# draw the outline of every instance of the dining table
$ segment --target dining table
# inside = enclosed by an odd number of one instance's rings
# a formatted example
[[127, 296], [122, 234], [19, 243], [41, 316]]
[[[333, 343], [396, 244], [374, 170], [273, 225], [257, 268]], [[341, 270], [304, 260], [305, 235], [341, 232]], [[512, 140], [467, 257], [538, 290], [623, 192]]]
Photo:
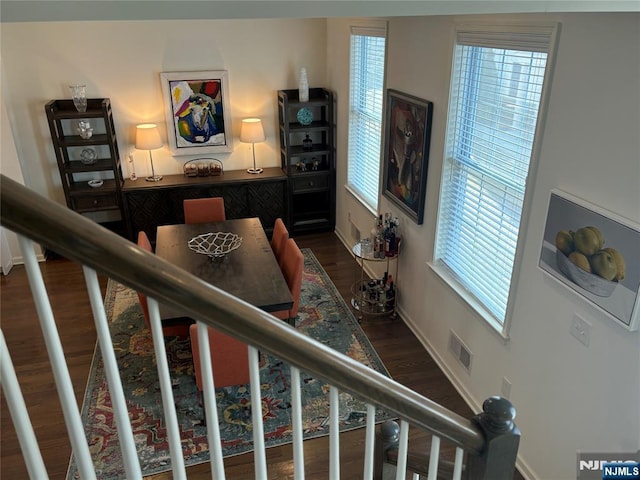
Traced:
[[[157, 227], [156, 246], [156, 254], [160, 257], [213, 285], [267, 312], [289, 310], [293, 304], [293, 298], [259, 218], [243, 218], [207, 223], [166, 225]], [[242, 238], [240, 247], [213, 261], [209, 256], [192, 250], [189, 246], [189, 240], [209, 233], [233, 233]], [[168, 320], [186, 317], [184, 313], [173, 307], [160, 303], [160, 320]]]

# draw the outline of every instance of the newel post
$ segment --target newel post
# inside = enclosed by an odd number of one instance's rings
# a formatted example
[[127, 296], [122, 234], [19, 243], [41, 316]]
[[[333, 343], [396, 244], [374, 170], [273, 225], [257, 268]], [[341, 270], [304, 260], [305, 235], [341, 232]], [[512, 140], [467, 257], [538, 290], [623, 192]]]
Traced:
[[477, 480], [500, 480], [513, 479], [520, 437], [520, 432], [513, 421], [516, 415], [515, 409], [509, 400], [495, 396], [483, 401], [483, 412], [473, 417], [472, 421], [482, 430], [485, 436], [485, 446], [480, 456], [469, 455], [467, 463], [467, 478]]
[[398, 423], [392, 420], [388, 420], [381, 424], [379, 428], [376, 431], [376, 436], [374, 450], [374, 480], [383, 480], [383, 468], [384, 464], [387, 460], [387, 452], [393, 449], [397, 449], [399, 444], [400, 427]]

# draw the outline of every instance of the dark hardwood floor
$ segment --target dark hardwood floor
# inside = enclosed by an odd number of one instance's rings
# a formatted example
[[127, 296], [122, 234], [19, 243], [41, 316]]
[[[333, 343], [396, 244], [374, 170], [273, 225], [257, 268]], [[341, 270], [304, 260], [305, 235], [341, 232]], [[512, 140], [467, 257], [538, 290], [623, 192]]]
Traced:
[[[2, 329], [6, 338], [45, 463], [51, 479], [64, 479], [70, 455], [70, 447], [44, 343], [23, 266], [16, 266], [8, 276], [2, 276], [0, 281]], [[89, 303], [80, 266], [65, 259], [54, 259], [41, 264], [79, 406], [83, 396], [96, 339]], [[362, 327], [394, 379], [465, 417], [470, 417], [472, 412], [406, 325], [399, 320], [379, 319], [363, 319]], [[360, 268], [349, 252], [333, 233], [302, 236], [295, 238], [301, 248], [310, 247], [348, 303], [351, 284], [360, 276]], [[21, 479], [28, 477], [3, 394], [0, 427], [1, 454], [0, 479]], [[364, 428], [340, 436], [342, 479], [362, 478], [364, 452]], [[305, 441], [306, 479], [328, 479], [328, 437]], [[267, 449], [269, 478], [293, 479], [292, 452], [291, 445]], [[240, 479], [253, 479], [253, 453], [225, 459], [227, 478]], [[413, 428], [410, 434], [410, 449], [428, 453], [429, 436]], [[211, 478], [207, 464], [189, 468], [189, 479]], [[162, 473], [149, 478], [157, 479], [172, 478]], [[101, 278], [101, 287], [106, 287], [107, 278]]]

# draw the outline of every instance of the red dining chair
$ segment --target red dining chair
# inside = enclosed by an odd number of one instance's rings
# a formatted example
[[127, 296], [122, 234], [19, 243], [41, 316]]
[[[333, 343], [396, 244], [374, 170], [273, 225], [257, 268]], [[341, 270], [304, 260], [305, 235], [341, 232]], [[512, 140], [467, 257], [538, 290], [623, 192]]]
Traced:
[[304, 257], [294, 239], [288, 238], [284, 251], [281, 269], [294, 300], [291, 309], [272, 313], [276, 317], [282, 320], [286, 320], [290, 324], [295, 326], [295, 319], [298, 312], [304, 264]]
[[185, 224], [204, 223], [222, 221], [226, 220], [224, 201], [223, 197], [208, 197], [210, 198], [187, 199], [183, 200], [183, 207], [185, 220]]
[[[210, 355], [213, 368], [214, 383], [216, 388], [235, 385], [249, 384], [249, 374], [248, 345], [213, 328], [208, 327], [208, 333], [210, 349]], [[191, 345], [197, 388], [202, 393], [203, 386], [197, 325], [190, 325], [189, 331], [191, 340]]]
[[[187, 336], [189, 333], [189, 325], [194, 322], [190, 319], [183, 318], [185, 319], [178, 319], [167, 322], [163, 322], [163, 336]], [[147, 327], [148, 327], [151, 332], [151, 325], [147, 299], [147, 296], [137, 291], [139, 301]], [[137, 243], [139, 247], [152, 253], [153, 253], [152, 247], [147, 235], [144, 231], [140, 231], [138, 235], [138, 239]]]
[[286, 246], [289, 235], [288, 231], [284, 223], [281, 218], [277, 218], [275, 222], [272, 236], [270, 244], [274, 254], [281, 268], [284, 255], [284, 251]]

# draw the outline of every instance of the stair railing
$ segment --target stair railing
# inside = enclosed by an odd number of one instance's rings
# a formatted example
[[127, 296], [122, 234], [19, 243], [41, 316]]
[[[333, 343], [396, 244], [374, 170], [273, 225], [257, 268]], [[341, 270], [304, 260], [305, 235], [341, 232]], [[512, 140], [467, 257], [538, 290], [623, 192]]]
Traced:
[[[77, 407], [44, 285], [29, 239], [83, 265], [116, 417], [127, 478], [142, 478], [128, 420], [117, 367], [110, 342], [96, 271], [148, 296], [152, 331], [169, 440], [174, 478], [186, 478], [163, 341], [157, 300], [185, 311], [198, 322], [198, 328], [213, 327], [248, 344], [250, 361], [252, 398], [260, 399], [257, 350], [267, 350], [292, 366], [292, 395], [295, 480], [304, 479], [304, 463], [300, 416], [299, 371], [303, 370], [330, 384], [330, 479], [339, 480], [338, 392], [344, 391], [367, 402], [367, 442], [364, 469], [364, 479], [380, 478], [379, 463], [374, 467], [374, 415], [377, 407], [401, 418], [399, 430], [389, 426], [376, 447], [382, 451], [397, 444], [397, 480], [404, 479], [407, 471], [407, 444], [409, 425], [430, 432], [433, 436], [428, 478], [435, 479], [438, 473], [439, 442], [443, 439], [456, 446], [456, 461], [453, 478], [461, 478], [463, 452], [467, 452], [466, 478], [499, 480], [513, 477], [520, 434], [513, 421], [516, 412], [507, 400], [493, 397], [484, 402], [484, 412], [471, 419], [466, 419], [353, 359], [315, 341], [267, 313], [224, 292], [81, 216], [0, 175], [1, 223], [19, 235], [31, 286], [44, 334], [72, 446], [82, 478], [95, 478]], [[17, 384], [5, 346], [2, 351], [2, 380], [9, 407], [31, 477], [39, 479], [44, 468], [41, 457], [33, 453], [35, 437], [21, 395], [14, 395]], [[212, 473], [217, 480], [225, 478], [217, 426], [214, 386], [212, 381], [205, 388], [210, 443]], [[254, 456], [256, 479], [268, 479], [260, 409], [252, 409], [254, 425]], [[212, 371], [207, 343], [203, 342], [200, 349], [204, 372]]]

